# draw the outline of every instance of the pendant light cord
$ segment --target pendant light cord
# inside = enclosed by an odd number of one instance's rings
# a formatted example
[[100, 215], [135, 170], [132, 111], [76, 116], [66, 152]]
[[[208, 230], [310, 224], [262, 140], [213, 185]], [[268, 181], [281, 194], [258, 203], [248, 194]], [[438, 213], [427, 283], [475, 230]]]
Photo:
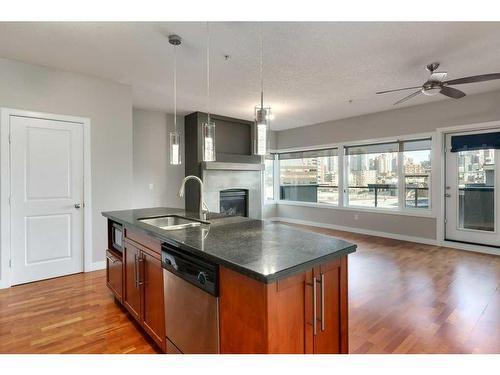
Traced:
[[177, 45], [175, 45], [174, 48], [174, 130], [176, 134], [177, 132]]
[[262, 110], [264, 106], [263, 101], [263, 88], [264, 84], [263, 73], [263, 24], [261, 21], [260, 26], [260, 70], [261, 90], [261, 110]]
[[206, 25], [207, 36], [206, 65], [207, 85], [207, 124], [210, 125], [210, 37], [209, 22], [207, 22]]

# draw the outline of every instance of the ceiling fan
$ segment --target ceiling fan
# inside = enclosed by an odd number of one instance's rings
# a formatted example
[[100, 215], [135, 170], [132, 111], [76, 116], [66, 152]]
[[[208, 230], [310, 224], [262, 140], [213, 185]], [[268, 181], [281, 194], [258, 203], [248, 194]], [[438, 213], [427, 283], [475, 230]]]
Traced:
[[467, 77], [446, 81], [447, 72], [436, 72], [440, 64], [437, 62], [426, 65], [426, 69], [430, 72], [430, 77], [423, 85], [419, 86], [403, 88], [378, 92], [375, 94], [382, 94], [399, 91], [414, 89], [418, 88], [419, 90], [397, 101], [394, 105], [397, 105], [406, 101], [420, 94], [423, 94], [429, 96], [433, 96], [437, 94], [442, 94], [451, 98], [458, 99], [463, 97], [467, 94], [449, 85], [456, 85], [470, 83], [489, 81], [491, 80], [500, 79], [500, 73], [485, 74]]

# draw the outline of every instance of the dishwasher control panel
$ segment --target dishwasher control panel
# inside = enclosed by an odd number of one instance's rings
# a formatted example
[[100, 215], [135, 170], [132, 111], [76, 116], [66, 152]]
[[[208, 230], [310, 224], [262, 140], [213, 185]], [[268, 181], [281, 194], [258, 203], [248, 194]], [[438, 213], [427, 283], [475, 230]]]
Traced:
[[209, 262], [172, 246], [172, 245], [164, 243], [162, 246], [162, 267], [168, 271], [185, 280], [203, 290], [215, 296], [218, 296], [218, 265]]

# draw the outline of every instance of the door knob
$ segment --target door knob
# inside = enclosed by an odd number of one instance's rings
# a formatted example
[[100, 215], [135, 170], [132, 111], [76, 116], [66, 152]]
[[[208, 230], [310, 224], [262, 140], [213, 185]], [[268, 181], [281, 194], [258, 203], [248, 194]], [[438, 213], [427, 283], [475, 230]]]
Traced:
[[77, 209], [79, 209], [83, 206], [79, 203], [75, 203], [77, 204], [74, 204], [74, 207]]
[[452, 194], [446, 193], [443, 195], [447, 198], [451, 197], [451, 195]]

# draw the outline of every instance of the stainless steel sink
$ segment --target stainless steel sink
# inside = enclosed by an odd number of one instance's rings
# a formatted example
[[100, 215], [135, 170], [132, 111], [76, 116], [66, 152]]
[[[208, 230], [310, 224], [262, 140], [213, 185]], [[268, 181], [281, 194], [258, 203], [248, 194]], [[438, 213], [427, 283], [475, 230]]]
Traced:
[[174, 230], [200, 226], [202, 222], [190, 219], [176, 215], [167, 215], [160, 217], [149, 218], [137, 219], [141, 222], [160, 228], [164, 230]]

